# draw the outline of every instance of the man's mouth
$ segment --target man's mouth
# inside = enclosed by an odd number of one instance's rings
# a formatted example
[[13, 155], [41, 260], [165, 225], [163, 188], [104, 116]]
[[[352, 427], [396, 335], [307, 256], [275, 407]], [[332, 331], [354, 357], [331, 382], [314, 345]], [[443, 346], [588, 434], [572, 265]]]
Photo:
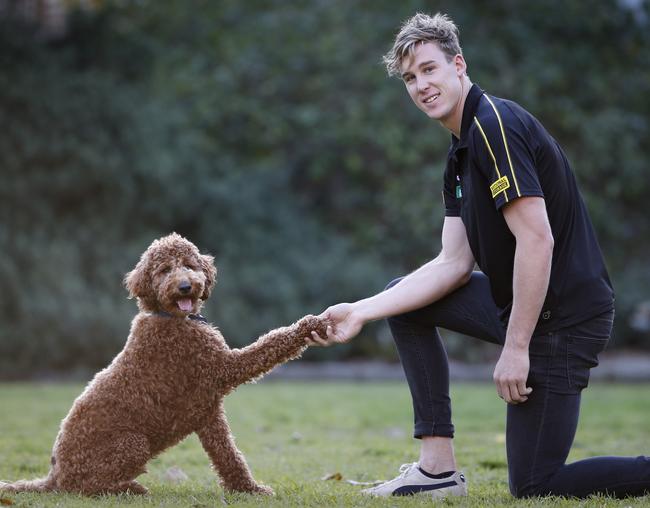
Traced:
[[177, 305], [181, 311], [185, 312], [189, 312], [191, 311], [193, 307], [193, 303], [191, 299], [189, 298], [184, 298], [186, 299], [181, 299], [177, 301]]
[[423, 103], [428, 104], [430, 104], [437, 100], [440, 95], [439, 93], [437, 94], [435, 94], [423, 100]]

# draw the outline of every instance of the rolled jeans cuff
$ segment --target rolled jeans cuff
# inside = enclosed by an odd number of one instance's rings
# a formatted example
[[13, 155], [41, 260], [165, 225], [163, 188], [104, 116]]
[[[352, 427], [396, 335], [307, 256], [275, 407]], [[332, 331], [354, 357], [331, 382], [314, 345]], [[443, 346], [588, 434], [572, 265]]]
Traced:
[[432, 436], [454, 438], [454, 428], [453, 424], [429, 422], [419, 422], [415, 424], [414, 433], [414, 438], [419, 439], [425, 436]]

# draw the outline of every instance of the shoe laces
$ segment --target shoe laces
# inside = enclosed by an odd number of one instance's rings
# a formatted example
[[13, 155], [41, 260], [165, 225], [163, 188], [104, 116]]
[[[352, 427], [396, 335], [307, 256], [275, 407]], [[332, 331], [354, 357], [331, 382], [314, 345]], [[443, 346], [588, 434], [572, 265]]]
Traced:
[[401, 465], [399, 469], [400, 473], [399, 478], [404, 478], [413, 468], [418, 466], [418, 462], [415, 462], [411, 463], [406, 463]]
[[389, 485], [405, 477], [413, 468], [418, 466], [417, 462], [412, 463], [406, 463], [401, 465], [399, 469], [400, 474], [396, 477], [390, 480], [387, 480], [382, 484], [367, 490], [371, 491], [378, 490], [385, 486]]

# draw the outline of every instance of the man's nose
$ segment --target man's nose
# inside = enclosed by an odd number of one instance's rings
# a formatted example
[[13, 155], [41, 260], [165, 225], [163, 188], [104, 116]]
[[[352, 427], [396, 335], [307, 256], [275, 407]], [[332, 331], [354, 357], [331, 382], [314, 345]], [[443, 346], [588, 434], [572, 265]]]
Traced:
[[424, 78], [420, 78], [416, 77], [416, 82], [417, 90], [420, 91], [425, 91], [429, 88], [429, 84], [428, 83]]
[[183, 281], [179, 284], [178, 288], [180, 292], [184, 294], [188, 293], [191, 289], [191, 284], [187, 281]]

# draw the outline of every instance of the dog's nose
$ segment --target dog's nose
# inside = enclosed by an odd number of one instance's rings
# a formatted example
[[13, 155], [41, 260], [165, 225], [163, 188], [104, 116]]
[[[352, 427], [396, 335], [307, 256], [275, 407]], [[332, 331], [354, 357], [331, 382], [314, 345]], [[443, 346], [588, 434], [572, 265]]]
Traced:
[[180, 292], [185, 294], [189, 292], [191, 289], [191, 284], [187, 281], [182, 281], [178, 287], [178, 288]]

